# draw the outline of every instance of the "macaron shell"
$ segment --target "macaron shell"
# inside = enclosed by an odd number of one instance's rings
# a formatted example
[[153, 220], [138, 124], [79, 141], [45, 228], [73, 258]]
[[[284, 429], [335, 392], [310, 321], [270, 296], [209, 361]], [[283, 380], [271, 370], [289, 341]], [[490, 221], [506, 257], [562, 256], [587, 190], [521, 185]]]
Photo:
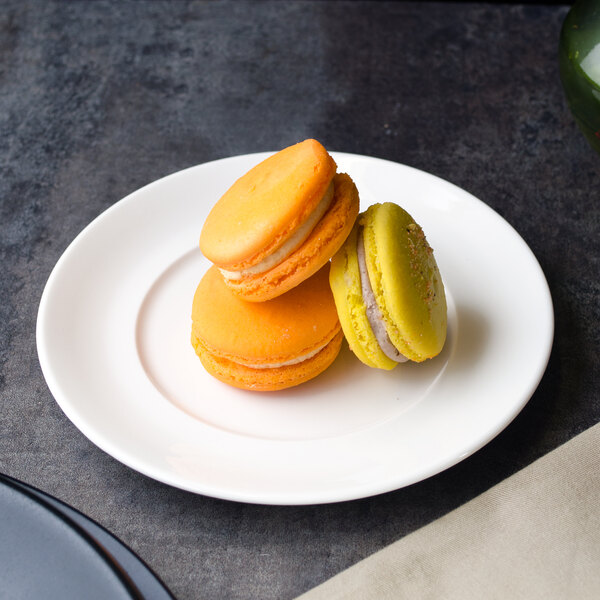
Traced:
[[302, 245], [283, 262], [266, 272], [236, 280], [226, 280], [227, 286], [236, 294], [249, 302], [262, 302], [276, 297], [292, 289], [323, 267], [342, 245], [351, 231], [359, 211], [359, 195], [355, 184], [347, 174], [337, 174], [334, 178], [335, 191], [331, 206]]
[[192, 333], [211, 355], [251, 367], [282, 363], [304, 356], [321, 348], [335, 337], [341, 329], [328, 281], [329, 269], [328, 265], [287, 294], [263, 303], [249, 303], [235, 296], [225, 285], [217, 268], [213, 266], [207, 271], [197, 287], [192, 306]]
[[343, 338], [343, 334], [340, 330], [325, 348], [309, 359], [298, 364], [268, 369], [258, 369], [239, 364], [218, 356], [214, 356], [203, 347], [197, 337], [192, 332], [192, 344], [204, 368], [213, 376], [223, 382], [238, 388], [255, 391], [277, 391], [298, 385], [314, 378], [328, 368], [338, 355]]
[[362, 224], [367, 267], [372, 288], [385, 321], [390, 339], [400, 352], [413, 361], [420, 362], [437, 355], [444, 345], [447, 328], [447, 309], [443, 283], [433, 253], [421, 228], [405, 210], [393, 202], [371, 206], [358, 220]]
[[310, 139], [284, 149], [261, 162], [236, 181], [214, 206], [205, 221], [200, 238], [200, 247], [204, 255], [217, 266], [231, 270], [239, 270], [257, 264], [284, 244], [306, 220], [322, 198], [336, 171], [336, 165], [333, 159], [318, 141]]
[[367, 317], [366, 307], [362, 297], [361, 280], [357, 252], [358, 223], [356, 223], [345, 243], [331, 260], [330, 283], [342, 328], [351, 351], [365, 364], [371, 367], [389, 370], [395, 367], [397, 363], [386, 356], [382, 351], [372, 330]]

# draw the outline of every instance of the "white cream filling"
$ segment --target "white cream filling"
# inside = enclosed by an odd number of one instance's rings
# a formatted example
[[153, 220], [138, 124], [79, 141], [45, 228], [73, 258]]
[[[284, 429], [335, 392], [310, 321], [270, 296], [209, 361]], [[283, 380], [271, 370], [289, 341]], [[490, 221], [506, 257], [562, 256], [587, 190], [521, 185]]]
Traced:
[[317, 354], [327, 346], [327, 343], [322, 346], [306, 354], [296, 358], [284, 362], [278, 363], [270, 363], [258, 365], [246, 365], [252, 368], [257, 369], [265, 369], [276, 368], [300, 363], [311, 358]]
[[309, 217], [291, 237], [278, 249], [273, 253], [255, 265], [238, 271], [231, 271], [223, 269], [219, 269], [224, 277], [231, 280], [238, 280], [244, 277], [254, 275], [265, 272], [282, 262], [304, 242], [330, 206], [334, 193], [334, 185], [332, 180], [322, 198], [314, 210]]
[[407, 362], [409, 359], [399, 352], [392, 342], [386, 329], [384, 319], [375, 297], [369, 277], [366, 263], [363, 232], [362, 227], [359, 231], [357, 245], [357, 254], [361, 283], [362, 296], [366, 307], [366, 312], [368, 320], [374, 335], [383, 353], [392, 360], [398, 362]]

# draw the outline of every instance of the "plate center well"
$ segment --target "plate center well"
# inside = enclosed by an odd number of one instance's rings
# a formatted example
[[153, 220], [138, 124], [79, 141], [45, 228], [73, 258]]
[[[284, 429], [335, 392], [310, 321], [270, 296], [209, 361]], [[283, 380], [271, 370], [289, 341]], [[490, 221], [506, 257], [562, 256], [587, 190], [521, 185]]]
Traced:
[[192, 299], [197, 285], [209, 265], [198, 249], [184, 255], [172, 264], [157, 278], [145, 297], [138, 315], [136, 336], [138, 354], [148, 377], [164, 397], [186, 413], [214, 427], [241, 435], [276, 440], [306, 440], [339, 436], [378, 424], [405, 411], [422, 399], [443, 371], [450, 355], [451, 339], [442, 354], [435, 359], [422, 364], [404, 364], [389, 372], [368, 368], [358, 361], [344, 343], [339, 356], [329, 369], [313, 380], [290, 389], [277, 392], [253, 392], [236, 389], [216, 380], [204, 370], [190, 343]]

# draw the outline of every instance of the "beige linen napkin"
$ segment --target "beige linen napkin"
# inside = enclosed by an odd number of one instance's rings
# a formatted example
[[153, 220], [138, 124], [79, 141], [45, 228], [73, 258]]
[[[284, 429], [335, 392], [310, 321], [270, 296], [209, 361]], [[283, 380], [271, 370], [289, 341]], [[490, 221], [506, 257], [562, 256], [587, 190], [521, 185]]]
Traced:
[[600, 427], [599, 423], [464, 505], [374, 554], [303, 595], [298, 600], [350, 599], [370, 600], [405, 599], [528, 599], [600, 599]]

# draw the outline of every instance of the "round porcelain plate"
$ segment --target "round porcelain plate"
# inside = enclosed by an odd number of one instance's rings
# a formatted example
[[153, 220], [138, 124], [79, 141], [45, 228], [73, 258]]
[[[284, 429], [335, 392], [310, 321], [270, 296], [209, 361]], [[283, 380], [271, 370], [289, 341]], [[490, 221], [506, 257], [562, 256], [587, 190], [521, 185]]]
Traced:
[[545, 369], [553, 338], [553, 309], [547, 283], [535, 257], [520, 236], [498, 214], [466, 192], [432, 175], [390, 161], [333, 152], [339, 171], [351, 174], [361, 194], [361, 211], [374, 202], [393, 201], [404, 207], [422, 226], [434, 251], [446, 286], [449, 306], [449, 338], [441, 355], [426, 363], [400, 365], [390, 373], [367, 368], [354, 358], [345, 345], [331, 368], [312, 381], [283, 392], [259, 393], [233, 389], [207, 375], [190, 346], [191, 302], [196, 286], [209, 264], [197, 248], [199, 233], [208, 211], [234, 180], [269, 154], [264, 153], [235, 157], [200, 165], [161, 179], [129, 195], [99, 216], [70, 245], [53, 270], [41, 299], [37, 328], [38, 354], [49, 388], [64, 412], [89, 439], [121, 462], [155, 479], [189, 491], [225, 499], [266, 504], [313, 504], [354, 499], [389, 491], [420, 481], [462, 460], [488, 442], [516, 416], [533, 393]]

